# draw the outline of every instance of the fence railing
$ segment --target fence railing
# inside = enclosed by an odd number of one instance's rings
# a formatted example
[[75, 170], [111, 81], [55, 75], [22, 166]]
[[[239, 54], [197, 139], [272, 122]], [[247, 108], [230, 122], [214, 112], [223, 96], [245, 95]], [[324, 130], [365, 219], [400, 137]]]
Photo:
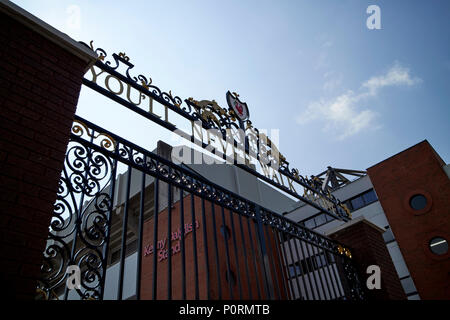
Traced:
[[[317, 300], [342, 299], [364, 299], [363, 291], [352, 263], [350, 251], [338, 243], [214, 183], [185, 166], [176, 164], [168, 159], [146, 150], [76, 115], [72, 128], [70, 142], [67, 151], [45, 253], [39, 290], [40, 296], [49, 299], [294, 299]], [[66, 269], [74, 264], [80, 269], [80, 288], [68, 289]]]

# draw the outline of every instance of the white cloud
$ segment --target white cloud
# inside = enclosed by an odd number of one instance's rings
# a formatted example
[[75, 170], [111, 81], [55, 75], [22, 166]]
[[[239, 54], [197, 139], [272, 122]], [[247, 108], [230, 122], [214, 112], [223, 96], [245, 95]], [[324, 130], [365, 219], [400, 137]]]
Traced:
[[318, 120], [324, 122], [324, 131], [331, 131], [338, 140], [342, 140], [350, 136], [357, 134], [363, 130], [372, 129], [376, 127], [375, 123], [378, 113], [372, 110], [365, 108], [361, 108], [360, 103], [370, 98], [374, 98], [378, 93], [381, 88], [392, 86], [411, 86], [421, 82], [420, 78], [412, 78], [408, 69], [403, 67], [396, 63], [393, 67], [388, 70], [384, 75], [372, 77], [363, 83], [358, 93], [351, 90], [331, 99], [323, 99], [310, 103], [304, 112], [297, 117], [297, 123], [304, 124], [314, 120]]
[[334, 132], [335, 136], [338, 140], [342, 140], [361, 131], [363, 129], [371, 125], [377, 114], [370, 110], [366, 109], [362, 110], [358, 110], [356, 106], [363, 96], [355, 94], [352, 90], [347, 92], [329, 100], [322, 99], [308, 105], [306, 111], [296, 118], [299, 124], [304, 124], [314, 120], [321, 120], [325, 122], [324, 130]]
[[362, 87], [367, 88], [370, 95], [376, 95], [378, 90], [384, 87], [391, 86], [399, 86], [401, 85], [412, 86], [421, 82], [422, 80], [418, 78], [411, 78], [410, 74], [409, 69], [403, 67], [396, 62], [395, 65], [385, 74], [380, 76], [376, 76], [371, 78], [363, 83]]

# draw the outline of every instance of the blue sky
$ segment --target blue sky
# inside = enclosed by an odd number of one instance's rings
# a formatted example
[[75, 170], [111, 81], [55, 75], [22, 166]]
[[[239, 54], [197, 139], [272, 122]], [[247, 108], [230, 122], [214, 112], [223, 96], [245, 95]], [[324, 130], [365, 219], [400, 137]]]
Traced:
[[[241, 100], [248, 102], [252, 123], [259, 128], [280, 130], [280, 150], [302, 174], [317, 174], [329, 165], [340, 168], [365, 169], [423, 140], [427, 139], [446, 162], [450, 162], [450, 0], [417, 1], [407, 0], [385, 1], [378, 0], [238, 1], [43, 1], [14, 0], [16, 4], [75, 39], [86, 42], [94, 39], [94, 46], [104, 48], [109, 54], [125, 51], [135, 65], [136, 74], [142, 73], [151, 77], [156, 85], [183, 98], [215, 99], [222, 107], [226, 106], [225, 94], [227, 90], [239, 92]], [[170, 141], [168, 133], [87, 88], [83, 88], [79, 99], [78, 114], [145, 147], [154, 148], [157, 138]], [[366, 26], [368, 5], [378, 5], [381, 10], [381, 30], [369, 30]], [[72, 22], [74, 4], [79, 12], [79, 23]]]

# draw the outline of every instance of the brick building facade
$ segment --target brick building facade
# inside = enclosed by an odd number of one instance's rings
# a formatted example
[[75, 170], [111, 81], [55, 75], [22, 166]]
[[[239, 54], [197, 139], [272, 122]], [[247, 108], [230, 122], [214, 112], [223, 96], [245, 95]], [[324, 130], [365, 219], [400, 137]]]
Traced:
[[[234, 213], [230, 216], [229, 210], [223, 210], [220, 206], [214, 205], [214, 210], [210, 201], [202, 202], [201, 198], [188, 196], [183, 199], [185, 234], [185, 259], [186, 299], [193, 300], [196, 296], [196, 266], [198, 279], [198, 298], [203, 299], [269, 299], [264, 282], [264, 271], [259, 263], [261, 252], [257, 238], [257, 228], [253, 221], [247, 222], [247, 218], [243, 218]], [[154, 247], [154, 222], [153, 218], [146, 221], [144, 225], [143, 242], [146, 246], [143, 253], [141, 290], [141, 299], [153, 299], [153, 255], [157, 254], [157, 299], [164, 299], [168, 298], [168, 257], [169, 253], [168, 220], [168, 208], [158, 214], [158, 242], [162, 245]], [[171, 208], [171, 246], [172, 250], [171, 259], [172, 286], [171, 295], [172, 299], [182, 299], [183, 285], [181, 240], [180, 213], [180, 201], [176, 201]], [[273, 259], [269, 265], [272, 280], [269, 282], [275, 284], [272, 289], [276, 299], [286, 299], [287, 276], [277, 259]], [[275, 257], [280, 254], [278, 245], [275, 240], [272, 228], [268, 227], [264, 230], [270, 257]], [[191, 201], [193, 201], [195, 223], [192, 222]], [[194, 245], [194, 236], [196, 240], [196, 257], [193, 253]], [[204, 217], [201, 211], [204, 205]], [[209, 285], [205, 282], [209, 279]]]
[[[422, 299], [450, 299], [450, 251], [440, 255], [432, 252], [430, 246], [430, 241], [435, 238], [440, 238], [450, 242], [450, 180], [444, 169], [445, 163], [426, 140], [369, 168], [368, 172], [393, 232], [397, 240], [404, 259], [413, 278], [419, 294]], [[413, 209], [411, 201], [417, 195], [422, 195], [426, 200], [421, 208]]]

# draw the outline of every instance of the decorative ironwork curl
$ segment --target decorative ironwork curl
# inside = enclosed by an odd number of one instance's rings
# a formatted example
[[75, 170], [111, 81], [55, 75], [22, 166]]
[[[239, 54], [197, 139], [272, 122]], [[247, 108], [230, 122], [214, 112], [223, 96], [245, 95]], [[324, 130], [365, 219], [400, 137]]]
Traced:
[[113, 53], [112, 58], [115, 64], [113, 67], [112, 63], [109, 59], [105, 61], [107, 54], [105, 50], [101, 48], [94, 49], [93, 45], [93, 41], [91, 41], [89, 46], [83, 42], [80, 43], [92, 49], [99, 56], [99, 60], [106, 66], [113, 70], [117, 70], [121, 64], [125, 64], [126, 68], [125, 74], [127, 78], [143, 89], [142, 92], [146, 91], [150, 92], [155, 96], [160, 98], [170, 104], [181, 109], [181, 110], [191, 112], [191, 108], [188, 106], [182, 106], [182, 99], [177, 96], [173, 96], [171, 90], [168, 93], [161, 90], [157, 87], [152, 84], [152, 79], [140, 74], [137, 77], [130, 75], [130, 71], [134, 68], [134, 64], [130, 63], [130, 58], [123, 52], [117, 54]]
[[116, 143], [114, 139], [109, 135], [105, 133], [97, 133], [97, 135], [90, 133], [88, 127], [83, 122], [78, 120], [74, 120], [74, 122], [72, 126], [72, 133], [80, 137], [81, 137], [85, 135], [91, 138], [93, 142], [99, 141], [98, 143], [101, 147], [111, 151], [115, 149], [116, 145]]
[[[46, 293], [44, 297], [48, 299], [58, 298], [54, 290], [62, 286], [66, 278], [66, 270], [69, 265], [78, 264], [82, 272], [81, 283], [83, 289], [77, 290], [81, 299], [98, 299], [100, 295], [103, 271], [106, 266], [106, 259], [102, 255], [102, 249], [106, 242], [106, 231], [108, 220], [108, 213], [111, 209], [112, 205], [109, 195], [103, 191], [110, 181], [110, 174], [113, 166], [110, 158], [99, 152], [78, 143], [71, 141], [66, 152], [64, 167], [60, 180], [46, 247], [41, 271], [42, 275], [39, 290]], [[90, 134], [86, 125], [81, 122], [75, 122], [72, 131], [73, 137], [84, 137], [91, 140], [99, 137], [100, 135]], [[104, 143], [100, 142], [99, 147], [111, 151]]]

